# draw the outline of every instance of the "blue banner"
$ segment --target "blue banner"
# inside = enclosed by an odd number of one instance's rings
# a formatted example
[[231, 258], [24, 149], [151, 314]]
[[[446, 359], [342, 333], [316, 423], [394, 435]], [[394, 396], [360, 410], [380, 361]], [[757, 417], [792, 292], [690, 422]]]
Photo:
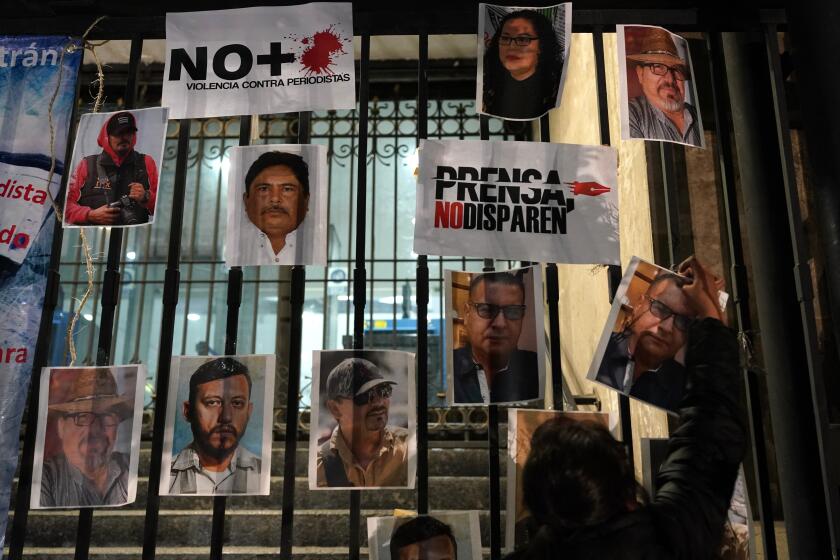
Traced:
[[[18, 460], [20, 427], [32, 374], [34, 354], [44, 300], [51, 247], [56, 220], [46, 190], [56, 196], [60, 186], [75, 91], [75, 84], [83, 51], [79, 48], [67, 49], [79, 43], [65, 37], [0, 37], [0, 317], [4, 318], [0, 324], [0, 548], [4, 544], [11, 487]], [[55, 172], [47, 185], [51, 163], [49, 105], [55, 93], [53, 108]]]

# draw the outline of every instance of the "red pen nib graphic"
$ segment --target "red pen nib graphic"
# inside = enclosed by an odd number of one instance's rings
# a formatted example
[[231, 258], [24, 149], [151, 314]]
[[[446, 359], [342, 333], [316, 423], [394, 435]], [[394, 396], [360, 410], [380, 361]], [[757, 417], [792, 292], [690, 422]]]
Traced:
[[571, 186], [575, 195], [597, 196], [612, 191], [609, 187], [600, 184], [596, 182], [581, 182], [575, 181], [573, 182], [567, 182], [564, 184]]
[[308, 46], [299, 59], [306, 70], [306, 75], [317, 74], [334, 74], [334, 55], [345, 53], [341, 37], [334, 31], [334, 27], [331, 26], [324, 30], [317, 32], [310, 38], [308, 37], [301, 40], [301, 43]]

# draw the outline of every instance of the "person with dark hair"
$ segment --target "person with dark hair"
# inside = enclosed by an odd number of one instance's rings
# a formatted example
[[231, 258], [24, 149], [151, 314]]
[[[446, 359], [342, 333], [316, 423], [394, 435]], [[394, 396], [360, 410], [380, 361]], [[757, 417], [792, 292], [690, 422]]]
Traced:
[[458, 560], [458, 546], [452, 531], [448, 525], [433, 517], [425, 515], [417, 517], [399, 526], [394, 532], [390, 540], [390, 560]]
[[539, 395], [539, 372], [536, 352], [517, 349], [527, 307], [525, 303], [525, 287], [522, 276], [508, 272], [492, 272], [474, 275], [470, 282], [469, 298], [463, 309], [463, 322], [468, 340], [468, 345], [453, 351], [455, 403], [479, 403], [512, 402], [537, 399]]
[[483, 59], [483, 73], [482, 112], [503, 118], [522, 119], [534, 119], [555, 107], [558, 90], [564, 62], [561, 48], [551, 22], [543, 15], [533, 10], [524, 9], [508, 13], [499, 24], [485, 51]]
[[600, 424], [567, 420], [551, 421], [536, 430], [523, 472], [523, 499], [533, 518], [534, 531], [529, 542], [508, 556], [508, 560], [546, 560], [561, 557], [571, 560], [635, 560], [710, 559], [719, 550], [723, 527], [745, 446], [745, 431], [740, 393], [738, 344], [736, 334], [724, 324], [725, 316], [717, 305], [715, 279], [693, 258], [682, 265], [681, 272], [692, 279], [682, 288], [696, 321], [691, 321], [686, 358], [687, 390], [679, 405], [680, 422], [670, 441], [668, 455], [657, 476], [657, 492], [649, 504], [642, 498], [623, 446]]
[[301, 259], [296, 257], [296, 232], [305, 218], [309, 208], [310, 193], [308, 165], [300, 155], [278, 151], [262, 153], [250, 166], [245, 177], [245, 190], [243, 194], [244, 209], [248, 219], [241, 222], [239, 242], [240, 262], [256, 265], [269, 264], [293, 264]]
[[685, 345], [689, 327], [693, 318], [688, 300], [682, 290], [688, 279], [669, 272], [661, 272], [654, 279], [642, 297], [633, 305], [633, 309], [622, 329], [611, 334], [597, 374], [595, 379], [624, 393], [665, 409], [676, 411], [685, 389], [685, 369], [678, 354]]
[[396, 382], [385, 378], [376, 364], [364, 358], [346, 358], [331, 370], [326, 381], [326, 407], [337, 423], [331, 435], [318, 449], [316, 461], [316, 483], [318, 487], [395, 487], [408, 485], [408, 430], [399, 426], [388, 425], [391, 396]]
[[97, 141], [102, 149], [100, 153], [87, 156], [77, 165], [69, 181], [65, 213], [65, 219], [68, 224], [89, 226], [94, 225], [121, 226], [147, 223], [154, 212], [158, 185], [158, 173], [154, 158], [135, 150], [138, 130], [136, 118], [131, 112], [123, 111], [113, 115], [102, 125]]
[[194, 440], [183, 448], [172, 461], [169, 493], [177, 494], [226, 494], [258, 492], [260, 487], [261, 458], [239, 444], [254, 408], [251, 401], [252, 381], [248, 368], [236, 359], [225, 357], [203, 363], [190, 377], [188, 400], [182, 403], [182, 415], [190, 425]]

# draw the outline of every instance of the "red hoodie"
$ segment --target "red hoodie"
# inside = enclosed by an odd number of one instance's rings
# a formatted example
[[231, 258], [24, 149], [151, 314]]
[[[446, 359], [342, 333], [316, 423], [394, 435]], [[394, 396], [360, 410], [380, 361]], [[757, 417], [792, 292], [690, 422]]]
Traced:
[[[84, 157], [74, 170], [69, 182], [65, 205], [65, 219], [69, 224], [80, 225], [91, 225], [88, 220], [88, 215], [92, 209], [78, 204], [82, 188], [88, 177], [88, 165]], [[141, 203], [150, 214], [154, 213], [158, 180], [156, 164], [151, 156], [145, 154], [144, 159], [149, 182], [149, 198], [146, 203]], [[125, 158], [117, 155], [110, 146], [107, 131], [107, 127], [113, 115], [103, 125], [99, 133], [97, 141], [99, 146], [110, 156], [116, 166], [120, 167]], [[136, 144], [137, 134], [135, 134], [132, 144], [132, 151]], [[126, 156], [132, 152], [130, 150]]]

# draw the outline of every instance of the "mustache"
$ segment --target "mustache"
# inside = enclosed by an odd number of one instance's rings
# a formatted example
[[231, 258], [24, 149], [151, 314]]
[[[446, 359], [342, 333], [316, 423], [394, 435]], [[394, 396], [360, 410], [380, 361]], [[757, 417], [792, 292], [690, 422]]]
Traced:
[[271, 212], [278, 211], [282, 212], [288, 215], [289, 211], [285, 208], [281, 206], [271, 206], [264, 209], [263, 209], [261, 213], [264, 214]]
[[227, 424], [222, 424], [211, 429], [209, 434], [223, 434], [221, 433], [231, 434], [235, 436], [238, 435], [238, 431], [233, 425]]
[[367, 416], [373, 416], [381, 414], [387, 414], [388, 410], [385, 406], [380, 406], [370, 410], [367, 414]]

